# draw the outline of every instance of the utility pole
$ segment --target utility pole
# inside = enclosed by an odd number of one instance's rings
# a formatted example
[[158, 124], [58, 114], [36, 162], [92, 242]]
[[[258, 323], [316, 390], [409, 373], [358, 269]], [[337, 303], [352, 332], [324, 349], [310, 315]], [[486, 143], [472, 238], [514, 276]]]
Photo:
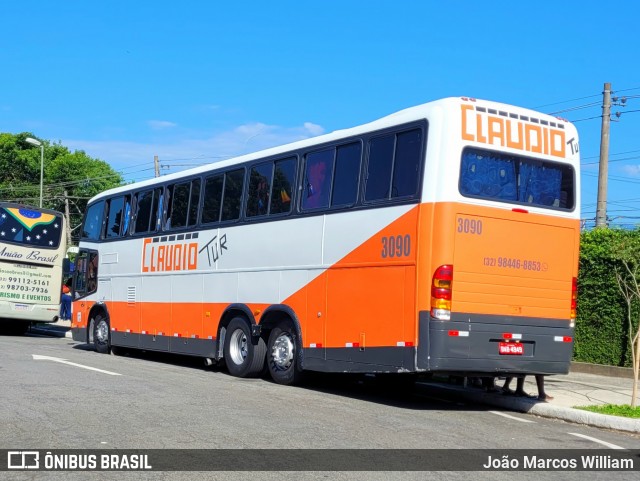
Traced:
[[160, 175], [160, 168], [159, 159], [157, 155], [156, 156], [155, 154], [154, 159], [155, 177], [159, 177]]
[[611, 83], [605, 83], [603, 94], [603, 110], [601, 128], [601, 136], [598, 183], [596, 218], [596, 227], [607, 227], [607, 216], [606, 212], [607, 196], [608, 166], [610, 131], [611, 95]]
[[64, 213], [66, 226], [67, 226], [66, 232], [67, 240], [67, 247], [71, 246], [71, 240], [72, 242], [71, 233], [70, 215], [69, 202], [68, 192], [65, 188], [64, 193], [65, 212]]

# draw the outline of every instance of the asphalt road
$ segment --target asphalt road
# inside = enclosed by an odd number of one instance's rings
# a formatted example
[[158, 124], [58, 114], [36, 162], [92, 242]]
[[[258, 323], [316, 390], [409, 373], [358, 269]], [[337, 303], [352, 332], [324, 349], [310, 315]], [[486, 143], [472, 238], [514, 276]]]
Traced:
[[[133, 352], [122, 356], [102, 355], [69, 339], [29, 336], [0, 336], [0, 449], [213, 449], [217, 448], [330, 449], [463, 449], [640, 449], [640, 437], [511, 412], [501, 412], [489, 407], [466, 404], [439, 391], [419, 387], [407, 392], [366, 380], [341, 376], [316, 376], [302, 388], [281, 386], [264, 379], [240, 379], [229, 376], [223, 369], [204, 367], [202, 361], [184, 357], [170, 357], [151, 353]], [[15, 475], [9, 479], [146, 479], [247, 479], [248, 473], [119, 473], [55, 473], [33, 472], [26, 478]], [[538, 479], [555, 475], [565, 479], [600, 479], [603, 473], [575, 472], [553, 473], [458, 473], [444, 472], [431, 477], [447, 479]], [[334, 472], [328, 473], [304, 473], [303, 479], [425, 479], [425, 473], [391, 473]], [[301, 479], [294, 473], [261, 473], [251, 479]], [[616, 473], [616, 479], [637, 479], [637, 473]]]

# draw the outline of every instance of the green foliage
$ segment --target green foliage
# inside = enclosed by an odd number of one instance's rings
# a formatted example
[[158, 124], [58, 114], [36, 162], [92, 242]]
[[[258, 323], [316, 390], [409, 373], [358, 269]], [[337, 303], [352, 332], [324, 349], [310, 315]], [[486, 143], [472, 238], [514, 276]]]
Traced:
[[612, 415], [624, 417], [635, 418], [640, 418], [640, 407], [632, 407], [629, 405], [616, 405], [606, 404], [608, 405], [592, 406], [578, 406], [575, 408], [598, 413], [608, 415]]
[[[124, 184], [121, 175], [115, 171], [104, 161], [92, 158], [82, 151], [70, 152], [68, 148], [58, 143], [53, 144], [46, 140], [39, 139], [44, 145], [43, 207], [65, 212], [68, 207], [73, 238], [77, 243], [78, 226], [81, 222], [88, 200], [95, 195], [107, 189]], [[35, 206], [39, 205], [40, 189], [41, 149], [26, 142], [27, 137], [36, 137], [26, 132], [18, 134], [0, 133], [0, 200], [16, 202]]]
[[[576, 326], [576, 339], [573, 358], [577, 361], [619, 366], [631, 366], [631, 353], [628, 334], [626, 303], [619, 289], [616, 273], [624, 269], [623, 260], [640, 263], [640, 230], [595, 229], [581, 234], [581, 249], [578, 285], [578, 316]], [[633, 302], [632, 308], [636, 322], [634, 332], [637, 328], [637, 322], [640, 306], [638, 302]]]

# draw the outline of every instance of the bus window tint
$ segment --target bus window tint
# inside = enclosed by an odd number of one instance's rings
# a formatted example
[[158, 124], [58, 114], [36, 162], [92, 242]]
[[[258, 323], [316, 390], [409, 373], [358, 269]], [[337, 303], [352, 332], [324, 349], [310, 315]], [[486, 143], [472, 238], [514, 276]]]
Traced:
[[198, 210], [199, 206], [200, 194], [200, 179], [196, 179], [191, 182], [191, 189], [189, 205], [188, 213], [187, 226], [194, 226], [197, 222]]
[[420, 129], [409, 131], [397, 135], [393, 174], [393, 178], [391, 188], [391, 198], [412, 196], [416, 194], [418, 186], [421, 148], [422, 142]]
[[124, 197], [118, 197], [110, 200], [109, 203], [107, 219], [107, 226], [105, 234], [105, 238], [112, 238], [119, 237], [120, 235], [121, 228], [124, 209]]
[[462, 156], [459, 188], [462, 195], [506, 202], [512, 202], [542, 207], [574, 209], [574, 194], [573, 169], [566, 165], [476, 149], [466, 149]]
[[252, 217], [265, 215], [268, 213], [270, 194], [273, 166], [273, 162], [269, 162], [258, 165], [252, 168], [250, 172], [249, 185], [249, 192], [246, 210], [246, 217]]
[[223, 186], [223, 175], [217, 175], [205, 178], [204, 196], [204, 200], [202, 214], [202, 224], [207, 223], [218, 222], [220, 215], [220, 210], [222, 198]]
[[275, 162], [275, 166], [273, 182], [273, 187], [271, 199], [270, 214], [277, 214], [290, 212], [292, 203], [291, 201], [293, 194], [293, 186], [295, 182], [296, 161], [295, 157]]
[[187, 226], [187, 216], [190, 194], [190, 182], [185, 182], [169, 187], [168, 192], [170, 192], [169, 200], [170, 206], [167, 217], [166, 227], [173, 229]]
[[126, 236], [129, 230], [131, 213], [131, 199], [128, 194], [125, 198], [123, 225], [121, 232], [121, 236]]
[[337, 148], [334, 179], [333, 184], [331, 206], [343, 206], [355, 204], [357, 198], [361, 153], [361, 145], [359, 142], [343, 146]]
[[370, 140], [368, 168], [366, 183], [365, 201], [371, 201], [385, 199], [389, 199], [395, 140], [395, 135], [391, 134]]
[[103, 222], [104, 208], [104, 201], [100, 201], [88, 207], [82, 230], [82, 239], [97, 240], [100, 238]]
[[306, 155], [305, 178], [303, 186], [303, 192], [302, 205], [303, 209], [313, 209], [317, 208], [328, 207], [331, 181], [333, 168], [333, 160], [335, 149], [331, 149], [312, 153]]
[[155, 191], [151, 190], [138, 193], [137, 196], [135, 228], [135, 233], [153, 232], [157, 229], [160, 217], [158, 214], [158, 208], [162, 206], [161, 193], [163, 189], [155, 189]]
[[244, 169], [239, 169], [225, 174], [225, 179], [223, 200], [222, 207], [221, 221], [238, 220], [240, 215], [244, 178]]

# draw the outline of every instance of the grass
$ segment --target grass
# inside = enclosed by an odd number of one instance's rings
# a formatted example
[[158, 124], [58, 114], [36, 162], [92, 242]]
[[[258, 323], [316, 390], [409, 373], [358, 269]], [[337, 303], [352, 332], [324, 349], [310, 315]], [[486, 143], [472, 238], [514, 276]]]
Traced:
[[585, 410], [602, 414], [618, 416], [622, 417], [635, 418], [640, 418], [640, 406], [633, 408], [629, 405], [619, 405], [605, 404], [607, 405], [589, 406], [576, 406], [577, 409]]

